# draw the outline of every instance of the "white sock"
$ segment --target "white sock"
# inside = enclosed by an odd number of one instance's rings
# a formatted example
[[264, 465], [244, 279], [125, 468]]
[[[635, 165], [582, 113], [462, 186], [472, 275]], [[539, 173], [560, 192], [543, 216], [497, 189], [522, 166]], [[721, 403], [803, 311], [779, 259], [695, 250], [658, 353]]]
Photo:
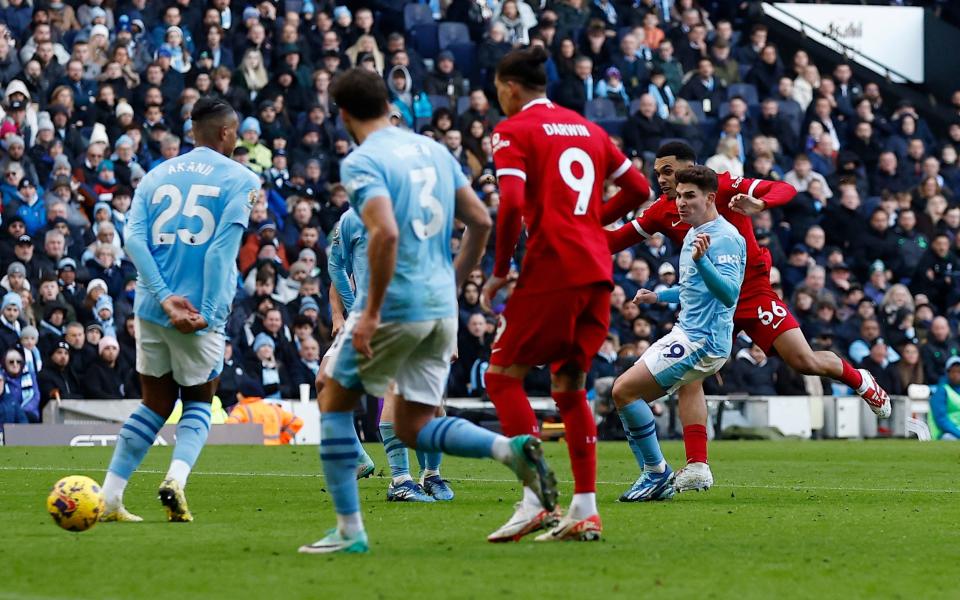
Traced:
[[121, 477], [111, 472], [107, 472], [102, 487], [102, 491], [106, 505], [113, 507], [122, 505], [123, 495], [128, 480]]
[[529, 510], [542, 510], [543, 508], [540, 500], [532, 489], [528, 487], [523, 487], [523, 499], [522, 501], [523, 507]]
[[346, 537], [352, 537], [364, 530], [360, 512], [350, 514], [346, 515], [337, 514], [337, 519], [338, 529], [341, 534]]
[[407, 474], [391, 478], [394, 485], [399, 485], [407, 481], [412, 481], [412, 477], [408, 474]]
[[436, 476], [440, 476], [440, 471], [438, 470], [429, 469], [425, 469], [423, 473], [423, 477], [426, 478]]
[[863, 370], [859, 370], [862, 377], [862, 382], [860, 386], [856, 391], [858, 395], [862, 394], [867, 391], [870, 384], [870, 382], [867, 377], [863, 375]]
[[596, 493], [576, 493], [573, 497], [568, 514], [568, 516], [574, 519], [579, 520], [585, 519], [598, 513], [596, 502]]
[[513, 456], [510, 446], [510, 439], [504, 436], [500, 435], [495, 440], [492, 447], [492, 454], [494, 459], [504, 464], [507, 464]]
[[661, 473], [665, 472], [667, 464], [665, 461], [661, 461], [657, 466], [645, 465], [644, 467], [644, 471], [655, 473]]
[[186, 486], [188, 476], [189, 476], [191, 469], [190, 465], [183, 461], [175, 458], [171, 463], [168, 471], [166, 477], [176, 480], [182, 488]]

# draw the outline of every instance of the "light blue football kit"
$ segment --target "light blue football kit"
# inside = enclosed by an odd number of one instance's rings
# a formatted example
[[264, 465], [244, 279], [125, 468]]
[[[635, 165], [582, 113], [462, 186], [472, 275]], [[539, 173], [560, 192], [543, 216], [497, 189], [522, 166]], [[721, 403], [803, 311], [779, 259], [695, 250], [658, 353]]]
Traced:
[[[261, 185], [259, 179], [245, 167], [209, 148], [199, 147], [190, 152], [166, 161], [149, 172], [136, 189], [125, 228], [126, 250], [139, 272], [134, 307], [137, 323], [137, 371], [145, 376], [162, 377], [170, 373], [177, 384], [187, 387], [201, 385], [218, 377], [223, 366], [224, 328], [236, 290], [237, 273], [236, 262], [240, 242]], [[142, 403], [122, 426], [104, 487], [108, 507], [121, 503], [123, 488], [152, 445], [166, 419]], [[210, 404], [206, 402], [185, 402], [176, 433], [176, 442], [170, 476], [183, 486], [207, 438], [210, 425]], [[185, 296], [208, 322], [206, 330], [184, 335], [173, 328], [160, 303], [172, 295]]]

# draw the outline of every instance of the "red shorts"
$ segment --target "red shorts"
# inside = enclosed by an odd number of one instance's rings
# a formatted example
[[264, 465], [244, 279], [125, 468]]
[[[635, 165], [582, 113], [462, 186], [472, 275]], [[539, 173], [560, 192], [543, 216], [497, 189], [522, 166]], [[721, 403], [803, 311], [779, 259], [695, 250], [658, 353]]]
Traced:
[[590, 285], [544, 293], [526, 294], [519, 290], [511, 296], [499, 321], [496, 337], [493, 344], [490, 363], [499, 367], [506, 367], [516, 364], [533, 366], [549, 364], [553, 373], [569, 363], [575, 365], [583, 372], [589, 371], [592, 361], [608, 334], [610, 315], [610, 286], [604, 282]]
[[772, 289], [768, 283], [757, 283], [749, 285], [745, 282], [734, 316], [734, 334], [742, 330], [767, 354], [773, 346], [774, 341], [783, 333], [792, 329], [799, 328], [799, 324], [786, 305]]

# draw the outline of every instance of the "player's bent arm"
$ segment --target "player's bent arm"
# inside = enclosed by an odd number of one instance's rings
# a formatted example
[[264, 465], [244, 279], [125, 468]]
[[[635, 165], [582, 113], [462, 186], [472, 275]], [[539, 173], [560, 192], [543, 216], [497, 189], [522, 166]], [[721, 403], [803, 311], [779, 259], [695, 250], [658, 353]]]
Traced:
[[639, 225], [636, 218], [615, 230], [605, 230], [605, 234], [607, 241], [610, 253], [615, 254], [642, 242], [649, 237]]
[[391, 202], [388, 196], [374, 196], [365, 201], [362, 208], [362, 219], [368, 232], [369, 285], [367, 291], [365, 312], [372, 315], [379, 315], [386, 294], [387, 288], [396, 268], [399, 233]]
[[514, 251], [522, 230], [522, 209], [525, 196], [525, 176], [521, 177], [512, 173], [500, 173], [499, 180], [501, 199], [498, 211], [496, 230], [496, 248], [493, 275], [500, 278], [507, 277]]
[[139, 271], [139, 280], [147, 290], [160, 303], [173, 295], [168, 285], [162, 277], [159, 268], [150, 251], [147, 241], [148, 231], [146, 209], [146, 201], [140, 194], [138, 189], [130, 210], [128, 221], [125, 227], [125, 234], [126, 240], [125, 251]]
[[235, 285], [217, 285], [231, 271], [225, 267], [236, 261], [242, 236], [245, 227], [235, 222], [222, 221], [217, 228], [217, 230], [204, 258], [204, 283], [200, 314], [208, 325], [212, 323], [219, 306], [229, 306], [235, 294]]
[[[331, 283], [329, 290], [329, 297], [331, 309], [331, 314], [334, 324], [343, 321], [346, 310], [345, 306], [341, 299], [339, 292], [334, 283]], [[335, 329], [339, 329], [336, 326]]]
[[731, 277], [725, 277], [717, 269], [711, 261], [709, 256], [705, 255], [695, 262], [697, 263], [697, 269], [703, 279], [703, 282], [714, 296], [728, 308], [732, 308], [737, 303], [737, 299], [740, 295], [740, 282], [743, 278], [742, 274], [735, 280]]
[[790, 202], [797, 195], [797, 191], [792, 185], [781, 181], [755, 180], [756, 187], [751, 195], [762, 200], [767, 209], [782, 206]]
[[679, 303], [680, 299], [680, 286], [673, 286], [656, 292], [657, 302], [672, 304]]
[[462, 239], [460, 250], [454, 262], [457, 289], [459, 289], [470, 273], [479, 263], [483, 255], [493, 225], [492, 220], [487, 209], [470, 186], [463, 186], [456, 190], [456, 217], [467, 225]]
[[[355, 297], [350, 281], [347, 266], [344, 260], [340, 249], [332, 246], [328, 260], [328, 270], [331, 281], [331, 288], [330, 292], [331, 306], [333, 310], [342, 315], [344, 308], [352, 306]], [[336, 297], [336, 305], [334, 305], [334, 297]], [[341, 240], [342, 245], [345, 240]]]
[[633, 168], [631, 162], [627, 161], [624, 164], [626, 170], [614, 172], [611, 176], [614, 182], [621, 189], [602, 206], [601, 216], [603, 225], [608, 225], [626, 216], [629, 212], [637, 210], [650, 199], [650, 186], [646, 179], [638, 170]]

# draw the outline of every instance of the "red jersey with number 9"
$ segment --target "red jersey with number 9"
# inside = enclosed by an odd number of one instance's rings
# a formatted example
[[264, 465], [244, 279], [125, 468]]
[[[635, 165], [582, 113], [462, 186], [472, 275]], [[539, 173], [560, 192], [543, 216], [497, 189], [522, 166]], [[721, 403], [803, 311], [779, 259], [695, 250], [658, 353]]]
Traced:
[[[517, 177], [525, 181], [522, 214], [528, 238], [517, 290], [527, 293], [538, 293], [604, 282], [612, 284], [612, 263], [601, 219], [605, 178], [619, 178], [632, 164], [614, 145], [603, 129], [574, 112], [542, 98], [530, 102], [518, 113], [503, 121], [495, 128], [492, 141], [497, 178]], [[499, 239], [494, 274], [504, 277], [509, 268], [510, 251], [501, 252]]]

